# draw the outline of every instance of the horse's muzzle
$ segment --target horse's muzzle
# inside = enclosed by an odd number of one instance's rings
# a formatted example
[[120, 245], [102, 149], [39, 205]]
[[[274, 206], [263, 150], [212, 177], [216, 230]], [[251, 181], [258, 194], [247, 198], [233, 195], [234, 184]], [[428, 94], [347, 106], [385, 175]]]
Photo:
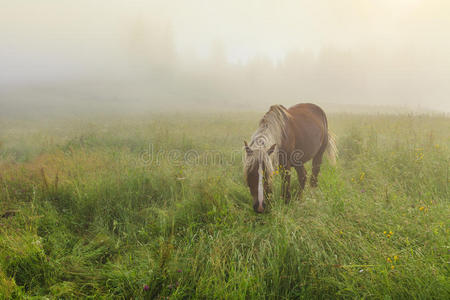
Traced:
[[263, 213], [265, 209], [266, 206], [264, 201], [261, 206], [260, 204], [259, 206], [259, 202], [256, 202], [253, 206], [255, 212], [258, 213]]

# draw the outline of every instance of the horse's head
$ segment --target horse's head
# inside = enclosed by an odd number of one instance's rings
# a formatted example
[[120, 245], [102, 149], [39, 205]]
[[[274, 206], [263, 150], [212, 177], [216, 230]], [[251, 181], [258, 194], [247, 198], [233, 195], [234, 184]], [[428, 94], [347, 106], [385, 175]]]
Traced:
[[268, 149], [261, 147], [250, 148], [244, 141], [246, 154], [244, 165], [244, 171], [246, 180], [253, 198], [253, 207], [256, 212], [260, 213], [264, 212], [266, 205], [266, 198], [271, 192], [271, 180], [274, 169], [270, 155], [275, 151], [276, 144], [273, 145]]

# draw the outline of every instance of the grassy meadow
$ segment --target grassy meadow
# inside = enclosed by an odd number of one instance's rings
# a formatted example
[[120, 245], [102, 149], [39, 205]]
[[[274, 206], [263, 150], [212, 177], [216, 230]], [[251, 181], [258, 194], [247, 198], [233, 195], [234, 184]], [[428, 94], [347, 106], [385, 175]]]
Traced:
[[[42, 120], [0, 120], [0, 299], [42, 298], [57, 299], [87, 298], [96, 299], [184, 299], [189, 298], [212, 299], [323, 299], [346, 298], [393, 299], [450, 299], [450, 222], [449, 189], [450, 119], [442, 115], [366, 115], [336, 113], [329, 116], [330, 127], [336, 134], [340, 155], [335, 167], [324, 160], [317, 189], [306, 188], [301, 199], [294, 199], [287, 206], [280, 198], [280, 177], [275, 175], [274, 195], [268, 212], [260, 215], [254, 213], [249, 192], [244, 183], [241, 160], [243, 141], [250, 138], [262, 113], [187, 113], [164, 115], [111, 116]], [[296, 175], [291, 178], [294, 194], [299, 190]], [[312, 167], [307, 163], [308, 176]]]

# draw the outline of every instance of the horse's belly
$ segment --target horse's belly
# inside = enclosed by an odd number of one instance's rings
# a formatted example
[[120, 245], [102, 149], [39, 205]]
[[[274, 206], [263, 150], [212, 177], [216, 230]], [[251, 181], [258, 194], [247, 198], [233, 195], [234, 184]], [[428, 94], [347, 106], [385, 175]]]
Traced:
[[314, 122], [308, 122], [307, 124], [303, 124], [300, 128], [302, 128], [297, 132], [294, 152], [298, 153], [302, 153], [302, 162], [306, 162], [310, 160], [315, 157], [317, 153], [321, 150], [324, 139], [325, 130], [322, 124], [317, 124]]

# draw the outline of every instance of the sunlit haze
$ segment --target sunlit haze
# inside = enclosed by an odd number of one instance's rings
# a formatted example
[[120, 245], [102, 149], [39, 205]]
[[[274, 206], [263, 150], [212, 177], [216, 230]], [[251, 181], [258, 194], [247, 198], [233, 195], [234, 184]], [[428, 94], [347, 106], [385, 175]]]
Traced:
[[263, 108], [272, 103], [289, 104], [306, 101], [338, 105], [360, 105], [405, 107], [414, 110], [450, 111], [450, 2], [434, 0], [255, 1], [126, 1], [96, 0], [84, 1], [50, 0], [33, 1], [19, 0], [0, 0], [0, 110], [18, 112], [26, 107], [41, 110], [63, 109], [77, 102], [77, 109], [88, 109], [91, 104], [101, 107], [128, 105], [134, 109], [181, 109], [185, 105], [212, 108], [242, 109]]

